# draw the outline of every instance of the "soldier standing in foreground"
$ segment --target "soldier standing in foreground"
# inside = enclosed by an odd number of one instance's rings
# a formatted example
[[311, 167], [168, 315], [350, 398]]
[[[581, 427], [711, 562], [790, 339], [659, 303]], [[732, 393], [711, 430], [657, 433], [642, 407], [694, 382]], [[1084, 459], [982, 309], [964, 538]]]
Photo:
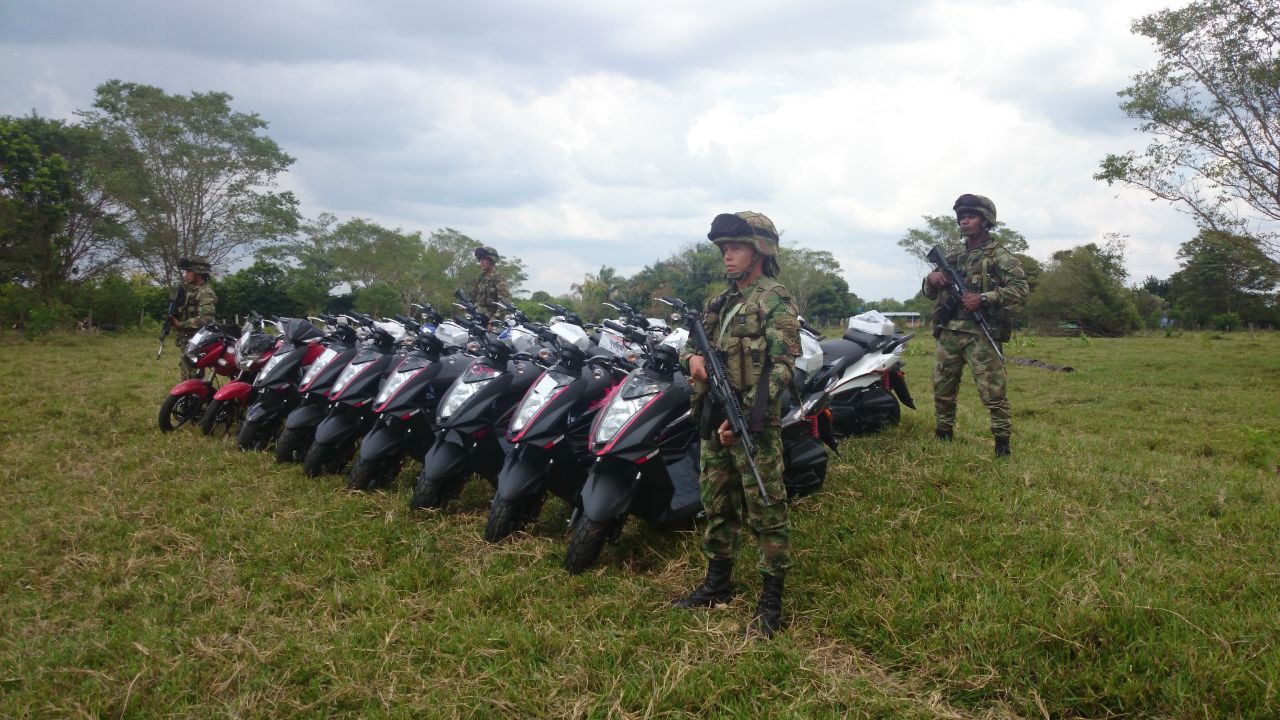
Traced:
[[991, 237], [989, 231], [997, 225], [996, 208], [988, 197], [964, 193], [953, 206], [965, 247], [963, 251], [947, 257], [947, 261], [967, 279], [970, 290], [956, 303], [946, 304], [948, 294], [940, 291], [947, 283], [944, 273], [935, 270], [926, 276], [923, 285], [924, 296], [939, 301], [933, 317], [934, 335], [937, 340], [936, 363], [933, 377], [936, 419], [936, 437], [946, 442], [953, 438], [958, 392], [964, 365], [968, 363], [972, 370], [980, 398], [989, 411], [996, 456], [1010, 456], [1011, 413], [1007, 395], [1007, 372], [991, 343], [984, 337], [969, 314], [980, 309], [991, 325], [995, 342], [1003, 343], [1009, 339], [1011, 331], [1010, 309], [1020, 306], [1029, 291], [1025, 273], [1016, 257]]
[[765, 504], [741, 446], [716, 406], [706, 396], [707, 371], [704, 358], [691, 348], [683, 356], [695, 385], [694, 406], [702, 429], [701, 496], [708, 519], [703, 546], [709, 564], [704, 582], [688, 596], [673, 602], [679, 608], [708, 607], [729, 601], [733, 595], [730, 578], [744, 520], [759, 543], [758, 568], [762, 575], [762, 589], [749, 631], [769, 638], [782, 626], [781, 605], [784, 577], [791, 564], [788, 517], [780, 427], [781, 395], [790, 382], [800, 347], [798, 314], [786, 288], [776, 281], [778, 236], [772, 221], [762, 213], [744, 212], [716, 216], [707, 237], [720, 247], [730, 287], [710, 302], [701, 320], [711, 344], [723, 353], [730, 383], [750, 421], [757, 450], [755, 461], [771, 502]]
[[497, 301], [510, 302], [510, 294], [506, 281], [496, 270], [495, 265], [500, 259], [496, 250], [491, 247], [479, 247], [473, 251], [482, 271], [472, 285], [470, 296], [471, 302], [481, 311], [496, 321], [502, 319], [505, 313], [493, 304]]
[[215, 319], [217, 295], [208, 284], [211, 271], [211, 266], [206, 256], [194, 256], [189, 259], [183, 258], [178, 261], [178, 268], [183, 271], [183, 285], [185, 292], [185, 302], [176, 308], [176, 315], [171, 315], [168, 320], [176, 331], [175, 342], [179, 349], [180, 378], [184, 380], [199, 377], [202, 373], [194, 367], [183, 351], [187, 343], [199, 328]]

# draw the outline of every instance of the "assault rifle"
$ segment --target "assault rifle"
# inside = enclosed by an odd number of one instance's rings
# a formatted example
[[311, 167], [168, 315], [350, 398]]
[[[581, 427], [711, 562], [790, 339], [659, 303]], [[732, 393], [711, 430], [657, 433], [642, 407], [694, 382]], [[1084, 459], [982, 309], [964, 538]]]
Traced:
[[159, 361], [165, 345], [165, 341], [171, 330], [178, 308], [185, 304], [186, 289], [182, 283], [179, 283], [170, 300], [163, 322], [163, 327], [159, 337], [159, 348], [156, 357]]
[[[948, 309], [943, 316], [949, 319], [962, 310], [962, 298], [969, 290], [965, 279], [956, 268], [952, 267], [947, 261], [940, 246], [934, 246], [927, 255], [927, 260], [933, 263], [946, 279], [946, 287], [952, 296], [947, 302]], [[976, 310], [968, 313], [990, 344], [1001, 363], [1005, 365], [1005, 359], [998, 344], [995, 340], [988, 323], [980, 310]]]
[[705, 332], [699, 312], [678, 299], [661, 297], [657, 299], [674, 307], [686, 322], [693, 346], [704, 356], [711, 397], [726, 417], [734, 434], [742, 445], [749, 466], [761, 493], [762, 501], [766, 504], [772, 503], [754, 460], [756, 449], [740, 403], [730, 383], [721, 352], [712, 346]]

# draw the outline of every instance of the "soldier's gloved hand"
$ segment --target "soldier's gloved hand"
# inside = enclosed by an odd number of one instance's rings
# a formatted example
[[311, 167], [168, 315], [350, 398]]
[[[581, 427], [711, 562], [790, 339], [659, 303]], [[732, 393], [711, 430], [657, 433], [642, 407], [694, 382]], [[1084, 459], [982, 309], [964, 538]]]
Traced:
[[737, 443], [737, 439], [730, 426], [728, 420], [724, 420], [717, 430], [721, 445], [726, 446], [731, 446]]
[[972, 312], [981, 308], [983, 301], [982, 295], [977, 293], [966, 293], [962, 299], [962, 303], [966, 312]]
[[708, 381], [708, 376], [705, 365], [705, 359], [699, 355], [691, 355], [688, 361], [690, 376], [693, 380], [704, 383]]
[[935, 287], [940, 288], [946, 286], [946, 277], [944, 273], [940, 271], [933, 271], [927, 275], [926, 280], [929, 285]]

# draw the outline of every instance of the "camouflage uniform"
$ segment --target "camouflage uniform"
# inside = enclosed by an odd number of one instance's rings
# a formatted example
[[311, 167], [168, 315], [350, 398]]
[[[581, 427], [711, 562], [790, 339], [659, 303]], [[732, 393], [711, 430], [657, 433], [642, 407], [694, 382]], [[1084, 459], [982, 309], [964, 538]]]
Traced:
[[[764, 504], [741, 443], [723, 447], [714, 428], [702, 442], [701, 496], [708, 518], [703, 550], [708, 559], [736, 557], [743, 520], [759, 542], [758, 570], [769, 575], [784, 572], [790, 567], [789, 528], [780, 427], [781, 397], [793, 377], [795, 359], [800, 353], [798, 312], [784, 286], [764, 275], [741, 292], [733, 285], [709, 304], [702, 322], [713, 345], [724, 351], [730, 383], [738, 394], [744, 414], [750, 415], [756, 401], [758, 378], [768, 359], [768, 398], [763, 431], [756, 435], [756, 464], [772, 503]], [[701, 412], [709, 412], [709, 400], [700, 399]]]
[[470, 298], [479, 310], [495, 320], [500, 319], [506, 314], [492, 305], [499, 300], [509, 303], [510, 295], [505, 279], [495, 269], [482, 272], [472, 284]]
[[[954, 428], [959, 385], [964, 364], [968, 363], [971, 368], [980, 398], [990, 413], [992, 434], [998, 440], [1007, 440], [1011, 433], [1011, 413], [1007, 395], [1007, 373], [1004, 365], [969, 314], [958, 306], [955, 316], [941, 325], [934, 324], [937, 339], [936, 362], [933, 378], [937, 430], [941, 433], [949, 432]], [[946, 260], [966, 278], [972, 291], [983, 295], [982, 311], [998, 343], [1007, 340], [1010, 329], [1009, 309], [1020, 306], [1029, 291], [1026, 276], [1017, 258], [987, 235], [984, 243], [971, 250], [966, 249], [948, 256]], [[947, 299], [949, 291], [931, 286], [926, 280], [923, 284], [924, 295], [941, 303]]]
[[184, 380], [202, 376], [201, 372], [193, 366], [183, 351], [187, 343], [200, 327], [215, 319], [217, 295], [207, 282], [200, 284], [184, 284], [185, 302], [176, 309], [176, 316], [179, 322], [175, 329], [175, 342], [179, 349], [180, 377]]

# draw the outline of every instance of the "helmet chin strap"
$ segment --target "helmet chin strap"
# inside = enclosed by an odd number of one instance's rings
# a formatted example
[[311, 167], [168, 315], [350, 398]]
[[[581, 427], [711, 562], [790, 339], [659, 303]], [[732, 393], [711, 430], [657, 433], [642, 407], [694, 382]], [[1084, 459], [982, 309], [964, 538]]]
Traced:
[[729, 280], [736, 282], [748, 277], [753, 271], [757, 263], [761, 260], [762, 255], [758, 250], [753, 252], [753, 257], [751, 262], [744, 270], [733, 273], [726, 273]]

